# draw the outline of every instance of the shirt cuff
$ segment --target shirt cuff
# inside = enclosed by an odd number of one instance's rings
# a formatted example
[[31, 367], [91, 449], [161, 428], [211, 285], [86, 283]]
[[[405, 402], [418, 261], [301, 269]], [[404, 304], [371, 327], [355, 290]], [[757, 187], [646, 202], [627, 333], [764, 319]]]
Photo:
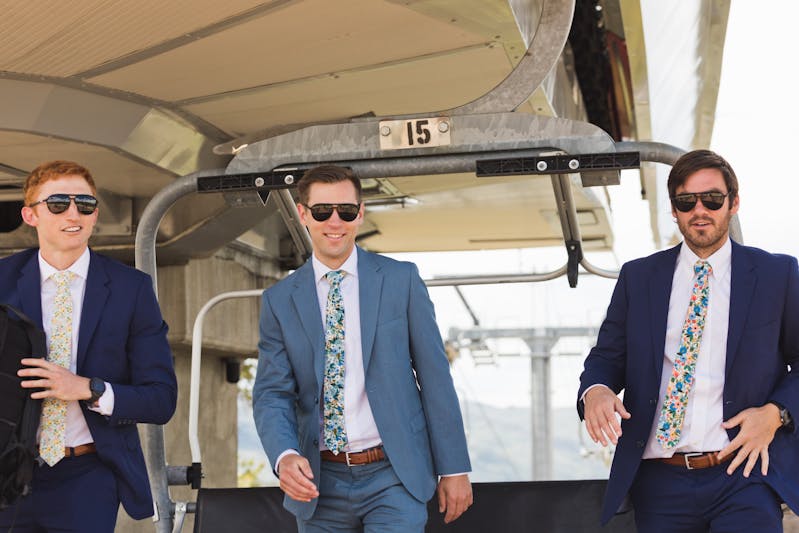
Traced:
[[585, 390], [580, 398], [580, 401], [584, 403], [584, 399], [588, 391], [589, 391], [594, 388], [599, 387], [604, 387], [612, 391], [609, 386], [600, 383], [599, 384], [595, 384], [590, 386]]
[[466, 472], [457, 473], [449, 474], [444, 474], [440, 475], [441, 478], [450, 477], [460, 476], [463, 475], [467, 475], [471, 473], [471, 471]]
[[105, 381], [105, 391], [97, 401], [95, 405], [88, 406], [88, 409], [105, 416], [110, 416], [113, 414], [114, 404], [114, 396], [113, 389], [109, 383]]
[[293, 449], [288, 449], [280, 454], [277, 459], [275, 463], [274, 469], [279, 475], [279, 466], [281, 461], [285, 456], [290, 455], [300, 455], [299, 452]]

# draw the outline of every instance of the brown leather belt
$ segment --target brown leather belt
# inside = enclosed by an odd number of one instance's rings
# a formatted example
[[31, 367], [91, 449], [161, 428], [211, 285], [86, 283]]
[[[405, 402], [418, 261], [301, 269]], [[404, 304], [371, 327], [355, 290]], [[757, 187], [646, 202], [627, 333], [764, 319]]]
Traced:
[[703, 469], [719, 465], [727, 462], [732, 459], [732, 454], [729, 454], [720, 461], [718, 457], [718, 452], [696, 452], [694, 453], [675, 453], [672, 457], [651, 459], [671, 465], [683, 467], [689, 470], [698, 469]]
[[65, 457], [75, 457], [85, 455], [85, 454], [96, 453], [96, 447], [94, 443], [89, 443], [81, 445], [74, 447], [65, 447]]
[[385, 454], [382, 446], [378, 446], [359, 452], [341, 452], [337, 455], [327, 449], [320, 452], [322, 460], [327, 461], [341, 463], [345, 463], [349, 466], [365, 465], [374, 462], [385, 459]]

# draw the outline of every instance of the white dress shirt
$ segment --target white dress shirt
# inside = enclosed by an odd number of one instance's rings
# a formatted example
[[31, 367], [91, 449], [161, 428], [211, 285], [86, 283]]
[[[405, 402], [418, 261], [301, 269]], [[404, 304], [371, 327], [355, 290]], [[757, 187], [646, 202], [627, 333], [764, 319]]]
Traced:
[[[352, 253], [339, 269], [346, 273], [341, 282], [341, 290], [344, 309], [344, 373], [344, 411], [345, 427], [348, 443], [343, 451], [356, 452], [380, 445], [382, 441], [375, 423], [365, 388], [365, 375], [361, 339], [359, 287], [357, 263], [357, 248], [353, 248]], [[324, 328], [328, 294], [330, 285], [325, 276], [331, 269], [325, 265], [313, 253], [312, 264], [323, 328]], [[320, 422], [319, 449], [324, 450], [323, 398], [320, 398]], [[287, 455], [300, 453], [296, 450], [287, 450], [280, 454], [275, 462], [275, 470], [279, 472], [280, 461]]]
[[[70, 289], [73, 307], [72, 320], [72, 334], [70, 372], [77, 373], [77, 351], [82, 310], [90, 259], [90, 254], [87, 248], [84, 252], [67, 270], [74, 274], [70, 284]], [[51, 276], [59, 271], [43, 259], [40, 251], [38, 257], [40, 272], [42, 319], [46, 336], [49, 340], [52, 327], [51, 323], [54, 312], [54, 303], [57, 287]], [[66, 447], [73, 447], [93, 442], [93, 438], [77, 401], [70, 401], [67, 405], [65, 443]], [[99, 400], [97, 407], [89, 407], [94, 411], [107, 416], [113, 414], [114, 400], [113, 391], [110, 384], [106, 383], [106, 390]]]
[[[361, 337], [359, 286], [357, 263], [357, 248], [353, 248], [352, 253], [339, 269], [346, 273], [341, 282], [341, 290], [344, 309], [344, 409], [345, 427], [348, 443], [344, 451], [361, 451], [378, 445], [382, 442], [370, 407], [365, 387], [365, 373]], [[331, 269], [322, 263], [313, 254], [312, 263], [322, 322], [324, 328], [328, 294], [330, 285], [325, 276]], [[325, 449], [322, 431], [324, 424], [320, 424], [320, 449]], [[320, 408], [320, 421], [322, 415]]]
[[723, 421], [723, 401], [730, 300], [731, 270], [731, 245], [729, 237], [725, 244], [706, 260], [713, 269], [709, 277], [709, 289], [708, 308], [695, 370], [695, 380], [688, 395], [688, 401], [680, 441], [675, 448], [666, 450], [657, 442], [655, 435], [669, 380], [680, 341], [694, 282], [694, 265], [700, 258], [683, 243], [675, 268], [669, 304], [664, 359], [658, 401], [648, 441], [643, 455], [643, 459], [669, 457], [676, 453], [719, 451], [729, 443], [726, 431], [721, 425]]

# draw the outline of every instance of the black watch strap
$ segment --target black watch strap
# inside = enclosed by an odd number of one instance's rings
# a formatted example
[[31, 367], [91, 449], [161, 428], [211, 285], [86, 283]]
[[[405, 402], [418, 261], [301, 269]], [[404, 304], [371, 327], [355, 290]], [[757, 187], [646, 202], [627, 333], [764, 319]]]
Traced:
[[792, 419], [790, 413], [784, 406], [777, 402], [772, 401], [771, 403], [776, 406], [779, 410], [780, 421], [782, 427], [789, 427], [792, 423]]
[[95, 404], [104, 393], [106, 388], [105, 382], [101, 379], [96, 377], [92, 377], [90, 381], [89, 385], [91, 396], [86, 402], [87, 404], [91, 405]]

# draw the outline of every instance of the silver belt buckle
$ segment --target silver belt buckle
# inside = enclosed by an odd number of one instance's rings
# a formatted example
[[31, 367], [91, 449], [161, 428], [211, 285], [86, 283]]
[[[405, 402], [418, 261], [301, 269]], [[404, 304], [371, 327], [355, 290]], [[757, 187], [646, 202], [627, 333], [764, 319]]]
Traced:
[[346, 463], [348, 467], [359, 466], [351, 464], [350, 459], [350, 452], [343, 452], [345, 455]]
[[691, 453], [685, 453], [684, 455], [685, 465], [688, 470], [690, 470], [695, 469], [690, 465], [689, 458], [694, 457], [700, 457], [704, 455], [704, 453], [700, 452], [693, 452]]

